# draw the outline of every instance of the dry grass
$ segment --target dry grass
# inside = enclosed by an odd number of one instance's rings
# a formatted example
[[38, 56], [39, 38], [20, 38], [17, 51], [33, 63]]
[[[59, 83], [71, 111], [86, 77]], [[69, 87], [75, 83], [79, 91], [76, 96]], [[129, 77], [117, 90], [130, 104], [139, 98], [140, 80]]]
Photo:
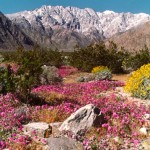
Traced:
[[60, 122], [64, 121], [67, 117], [69, 117], [70, 114], [68, 114], [64, 112], [62, 114], [62, 110], [61, 112], [60, 110], [56, 108], [57, 109], [48, 110], [50, 109], [43, 109], [38, 112], [36, 113], [38, 114], [33, 115], [32, 118], [34, 121], [39, 122], [53, 123], [54, 122]]

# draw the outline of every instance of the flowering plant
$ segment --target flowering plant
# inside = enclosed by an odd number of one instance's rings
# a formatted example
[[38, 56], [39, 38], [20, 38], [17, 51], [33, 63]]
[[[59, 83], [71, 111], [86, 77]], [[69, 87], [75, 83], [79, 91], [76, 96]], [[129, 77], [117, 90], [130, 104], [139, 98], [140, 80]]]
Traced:
[[146, 65], [144, 65], [140, 68], [132, 73], [127, 82], [125, 87], [125, 91], [126, 91], [132, 94], [133, 96], [138, 97], [144, 99], [150, 99], [150, 63]]

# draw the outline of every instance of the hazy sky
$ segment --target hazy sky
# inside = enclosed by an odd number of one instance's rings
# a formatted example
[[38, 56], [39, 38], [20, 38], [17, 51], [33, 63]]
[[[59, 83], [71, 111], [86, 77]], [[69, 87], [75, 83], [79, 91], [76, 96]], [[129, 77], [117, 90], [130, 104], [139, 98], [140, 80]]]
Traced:
[[120, 12], [124, 12], [141, 13], [139, 12], [149, 13], [150, 15], [150, 0], [0, 0], [0, 11], [1, 11], [6, 14], [7, 13], [12, 13], [25, 10], [32, 10], [36, 8], [39, 8], [43, 5], [50, 5], [54, 6], [58, 5], [67, 6], [75, 6], [81, 8], [88, 8], [86, 7], [92, 8], [97, 11], [114, 10], [112, 11]]

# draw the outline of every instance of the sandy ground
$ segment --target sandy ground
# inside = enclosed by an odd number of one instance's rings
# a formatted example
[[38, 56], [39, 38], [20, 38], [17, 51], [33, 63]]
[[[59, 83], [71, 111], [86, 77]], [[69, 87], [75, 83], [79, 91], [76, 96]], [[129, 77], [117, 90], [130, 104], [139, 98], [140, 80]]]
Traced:
[[[65, 78], [64, 79], [64, 83], [77, 83], [76, 79], [81, 76], [86, 76], [90, 74], [91, 73], [82, 72], [80, 72], [69, 76]], [[112, 80], [114, 80], [126, 82], [126, 81], [129, 76], [129, 74], [113, 74]]]

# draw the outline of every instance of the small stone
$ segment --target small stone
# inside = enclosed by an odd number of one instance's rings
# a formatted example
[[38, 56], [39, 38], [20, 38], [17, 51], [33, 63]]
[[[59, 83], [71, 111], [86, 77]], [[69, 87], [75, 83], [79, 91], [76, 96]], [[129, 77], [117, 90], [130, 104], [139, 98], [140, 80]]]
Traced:
[[150, 118], [150, 114], [145, 114], [144, 117], [145, 119], [149, 120]]
[[141, 128], [139, 129], [141, 130], [139, 130], [142, 135], [147, 135], [148, 133], [147, 132], [147, 128], [143, 127]]

